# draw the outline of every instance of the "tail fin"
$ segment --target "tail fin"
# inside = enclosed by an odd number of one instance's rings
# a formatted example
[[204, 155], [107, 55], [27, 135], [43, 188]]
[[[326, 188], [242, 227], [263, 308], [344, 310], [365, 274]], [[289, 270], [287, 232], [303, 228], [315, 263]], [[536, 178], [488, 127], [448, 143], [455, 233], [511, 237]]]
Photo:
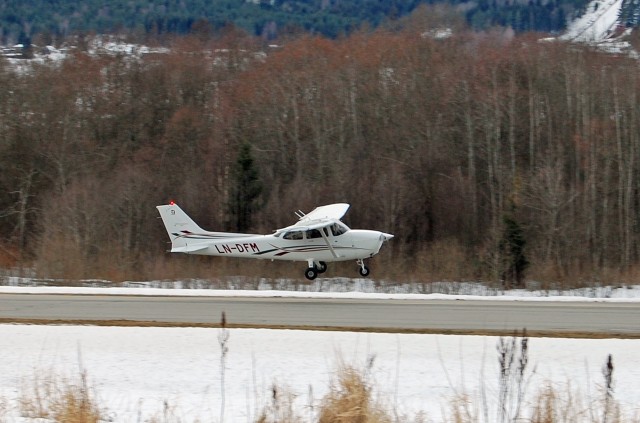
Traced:
[[173, 203], [166, 205], [156, 206], [159, 212], [172, 243], [177, 239], [190, 234], [199, 234], [208, 232], [200, 228], [177, 204]]
[[211, 233], [202, 229], [176, 204], [172, 202], [171, 204], [158, 206], [157, 207], [171, 241], [172, 247], [170, 252], [180, 252], [190, 254], [205, 254], [208, 247], [207, 242]]

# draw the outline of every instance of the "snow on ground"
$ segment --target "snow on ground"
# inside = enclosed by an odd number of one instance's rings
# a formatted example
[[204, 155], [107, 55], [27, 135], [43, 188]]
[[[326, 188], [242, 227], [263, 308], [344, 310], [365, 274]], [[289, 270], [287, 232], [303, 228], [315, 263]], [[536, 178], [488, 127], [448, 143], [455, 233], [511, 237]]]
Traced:
[[[328, 388], [340, 360], [364, 370], [369, 361], [373, 362], [371, 377], [377, 393], [389, 408], [410, 417], [423, 410], [434, 421], [441, 421], [456, 394], [467, 393], [476, 405], [488, 404], [495, 416], [498, 393], [497, 337], [409, 334], [393, 334], [252, 329], [231, 329], [225, 368], [225, 422], [253, 422], [271, 397], [271, 388], [274, 383], [296, 395], [296, 407], [302, 416], [311, 416]], [[4, 416], [0, 406], [0, 421], [15, 422], [31, 421], [19, 416], [17, 402], [37, 375], [75, 378], [82, 368], [87, 370], [91, 385], [96, 388], [100, 406], [106, 408], [113, 422], [137, 422], [162, 414], [166, 403], [176, 418], [183, 422], [219, 422], [222, 402], [220, 328], [150, 328], [59, 326], [0, 325], [0, 405], [6, 400]], [[569, 389], [576, 390], [587, 406], [595, 407], [602, 395], [602, 367], [609, 353], [613, 355], [616, 398], [627, 415], [640, 414], [640, 340], [604, 339], [594, 340], [531, 338], [530, 344], [528, 400], [549, 381], [562, 395]], [[346, 286], [351, 292], [311, 292], [266, 290], [161, 289], [144, 286], [137, 288], [90, 288], [2, 286], [0, 292], [12, 292], [135, 295], [200, 295], [410, 298], [437, 299], [445, 298], [556, 301], [640, 301], [640, 287], [600, 288], [583, 292], [587, 297], [560, 291], [549, 297], [549, 291], [509, 291], [498, 297], [492, 289], [483, 294], [480, 286], [463, 289], [476, 295], [378, 293], [362, 279]]]
[[113, 282], [106, 280], [97, 280], [69, 281], [57, 279], [45, 279], [27, 276], [23, 277], [13, 276], [18, 271], [11, 271], [4, 275], [0, 274], [0, 292], [81, 294], [136, 295], [226, 296], [270, 296], [351, 298], [356, 297], [410, 299], [480, 299], [484, 298], [508, 300], [600, 301], [640, 301], [640, 285], [619, 284], [614, 286], [603, 286], [596, 283], [592, 286], [567, 290], [543, 288], [541, 283], [534, 281], [527, 281], [527, 289], [504, 290], [479, 282], [463, 282], [445, 281], [424, 283], [395, 282], [365, 278], [348, 278], [344, 277], [318, 278], [313, 281], [304, 281], [282, 278], [277, 279], [230, 276], [220, 279], [199, 279]]
[[189, 296], [224, 297], [275, 297], [298, 298], [338, 298], [347, 299], [351, 298], [370, 299], [413, 300], [474, 300], [511, 301], [549, 301], [572, 302], [640, 302], [640, 297], [637, 291], [620, 291], [628, 296], [605, 297], [583, 297], [567, 295], [557, 296], [550, 295], [542, 296], [526, 291], [509, 295], [494, 296], [472, 295], [426, 294], [369, 293], [356, 291], [342, 292], [279, 291], [275, 290], [223, 290], [201, 289], [173, 289], [169, 290], [156, 288], [98, 288], [76, 287], [35, 287], [29, 288], [0, 286], [0, 293], [45, 294], [90, 295], [123, 295], [146, 296]]
[[[340, 360], [363, 370], [372, 361], [371, 378], [378, 396], [392, 410], [410, 417], [423, 410], [434, 421], [442, 421], [442, 410], [447, 410], [456, 393], [466, 392], [475, 405], [488, 403], [493, 414], [498, 399], [496, 337], [404, 334], [377, 334], [286, 330], [230, 329], [225, 368], [225, 422], [253, 422], [271, 397], [271, 388], [274, 383], [296, 395], [296, 407], [302, 416], [311, 416], [327, 390]], [[155, 328], [0, 325], [0, 399], [4, 398], [9, 409], [4, 417], [6, 422], [28, 422], [19, 416], [16, 405], [21, 393], [29, 390], [35, 375], [53, 374], [74, 379], [82, 368], [87, 370], [90, 385], [95, 387], [100, 406], [106, 409], [114, 422], [139, 422], [162, 413], [166, 401], [173, 408], [172, 414], [184, 422], [219, 422], [222, 400], [220, 347], [218, 340], [221, 329], [201, 328]], [[609, 353], [613, 355], [615, 387], [615, 396], [626, 413], [638, 413], [640, 401], [640, 340], [587, 340], [531, 338], [529, 342], [529, 402], [535, 392], [549, 382], [563, 395], [569, 387], [578, 390], [587, 405], [597, 404], [602, 395], [602, 367]], [[481, 400], [484, 390], [487, 400]]]

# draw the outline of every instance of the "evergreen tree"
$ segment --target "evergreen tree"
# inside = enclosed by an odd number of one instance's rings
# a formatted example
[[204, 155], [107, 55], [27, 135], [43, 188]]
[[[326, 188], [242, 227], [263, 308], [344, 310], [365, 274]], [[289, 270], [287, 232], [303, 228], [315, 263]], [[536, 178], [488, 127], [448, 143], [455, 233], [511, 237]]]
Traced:
[[[506, 286], [510, 286], [514, 282], [516, 287], [523, 287], [523, 280], [525, 271], [529, 264], [524, 252], [526, 242], [522, 228], [515, 218], [513, 212], [503, 217], [504, 230], [502, 239], [500, 243], [500, 249], [504, 267], [503, 268], [502, 277]], [[512, 205], [512, 210], [516, 207]]]
[[263, 188], [251, 151], [251, 146], [247, 143], [243, 143], [240, 148], [236, 162], [232, 174], [233, 181], [229, 203], [230, 219], [235, 231], [242, 232], [247, 231], [251, 226], [253, 213], [261, 208], [259, 200], [263, 190]]

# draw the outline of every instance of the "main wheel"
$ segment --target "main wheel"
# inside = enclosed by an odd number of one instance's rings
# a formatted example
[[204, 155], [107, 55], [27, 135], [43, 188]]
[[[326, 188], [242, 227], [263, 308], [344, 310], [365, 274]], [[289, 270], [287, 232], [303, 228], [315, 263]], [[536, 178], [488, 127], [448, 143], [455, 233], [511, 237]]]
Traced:
[[370, 271], [368, 267], [367, 266], [363, 266], [359, 268], [359, 272], [361, 276], [366, 277], [370, 274]]
[[314, 268], [307, 268], [305, 272], [305, 277], [309, 280], [313, 280], [317, 277], [318, 273], [318, 271]]
[[328, 267], [326, 262], [322, 261], [319, 261], [317, 264], [316, 268], [318, 273], [321, 274], [325, 272], [326, 272], [327, 268]]

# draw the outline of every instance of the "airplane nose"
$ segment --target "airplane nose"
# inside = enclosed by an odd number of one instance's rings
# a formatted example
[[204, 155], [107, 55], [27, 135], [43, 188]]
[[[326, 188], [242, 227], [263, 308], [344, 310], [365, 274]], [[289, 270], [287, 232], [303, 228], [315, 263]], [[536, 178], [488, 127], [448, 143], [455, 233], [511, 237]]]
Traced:
[[387, 241], [391, 240], [394, 236], [394, 235], [386, 233], [380, 233], [380, 241]]

